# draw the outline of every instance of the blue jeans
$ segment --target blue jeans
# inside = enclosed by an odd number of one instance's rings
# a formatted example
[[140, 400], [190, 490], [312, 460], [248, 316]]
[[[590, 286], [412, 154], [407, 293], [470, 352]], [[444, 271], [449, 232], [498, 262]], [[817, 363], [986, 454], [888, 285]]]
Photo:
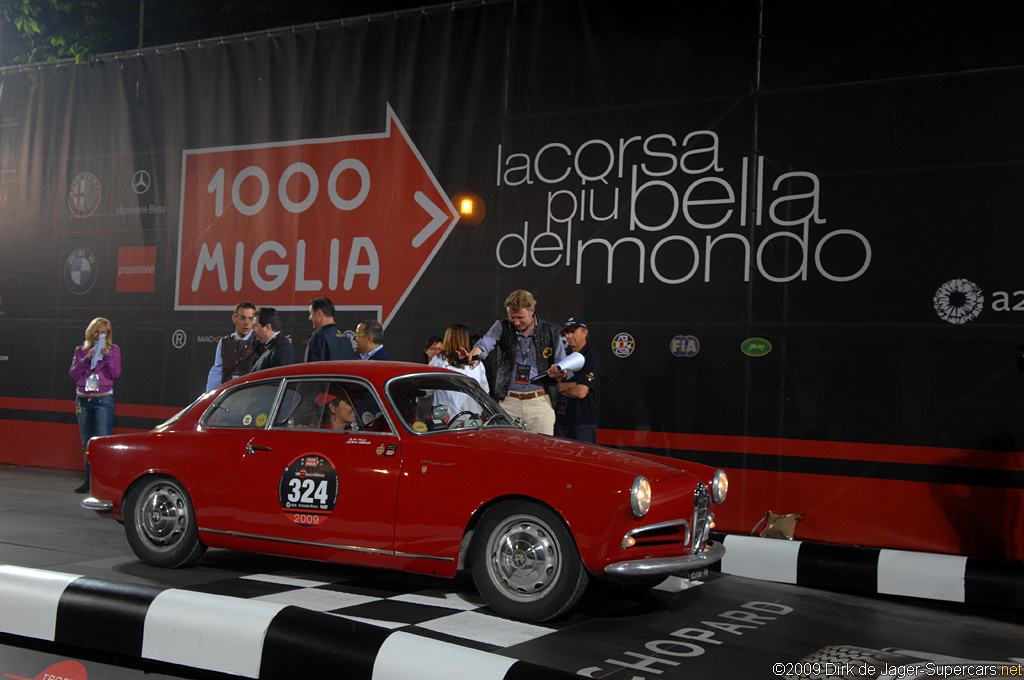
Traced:
[[80, 430], [83, 456], [85, 455], [88, 442], [94, 436], [111, 435], [115, 401], [112, 394], [94, 397], [76, 396], [75, 410]]

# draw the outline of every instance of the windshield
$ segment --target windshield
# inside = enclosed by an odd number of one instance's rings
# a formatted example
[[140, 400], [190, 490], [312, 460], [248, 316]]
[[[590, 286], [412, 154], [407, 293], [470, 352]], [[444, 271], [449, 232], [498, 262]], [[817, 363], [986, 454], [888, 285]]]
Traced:
[[388, 382], [386, 386], [387, 394], [403, 426], [412, 432], [423, 433], [471, 428], [515, 426], [511, 419], [485, 391], [472, 378], [454, 373], [449, 375], [432, 373], [398, 377]]

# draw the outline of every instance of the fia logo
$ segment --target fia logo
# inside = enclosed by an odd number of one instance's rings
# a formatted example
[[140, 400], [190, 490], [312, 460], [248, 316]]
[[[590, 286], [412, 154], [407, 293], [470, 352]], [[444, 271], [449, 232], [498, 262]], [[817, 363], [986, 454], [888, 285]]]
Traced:
[[670, 343], [670, 350], [673, 355], [677, 357], [692, 357], [697, 355], [700, 350], [700, 342], [695, 336], [689, 335], [676, 335]]

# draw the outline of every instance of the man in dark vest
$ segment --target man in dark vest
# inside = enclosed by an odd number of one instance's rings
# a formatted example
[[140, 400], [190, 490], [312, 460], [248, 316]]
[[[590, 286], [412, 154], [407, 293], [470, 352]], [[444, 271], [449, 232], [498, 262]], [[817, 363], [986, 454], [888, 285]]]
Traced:
[[548, 372], [566, 356], [558, 325], [543, 321], [535, 314], [536, 299], [528, 290], [516, 290], [504, 301], [508, 318], [496, 321], [482, 338], [468, 352], [460, 348], [459, 356], [470, 359], [480, 355], [486, 356], [495, 349], [499, 352], [495, 378], [491, 386], [492, 395], [510, 415], [526, 425], [529, 430], [550, 435], [554, 433], [555, 417], [554, 406], [559, 394], [558, 382]]
[[325, 297], [318, 297], [311, 301], [309, 307], [309, 319], [313, 326], [313, 332], [309, 338], [304, 357], [304, 363], [320, 361], [343, 360], [355, 359], [355, 353], [350, 340], [334, 321], [335, 309], [333, 302]]
[[235, 331], [229, 335], [220, 338], [217, 345], [214, 365], [209, 371], [206, 389], [208, 391], [235, 377], [249, 373], [262, 347], [253, 331], [256, 309], [254, 303], [243, 301], [237, 304], [231, 317], [235, 325]]

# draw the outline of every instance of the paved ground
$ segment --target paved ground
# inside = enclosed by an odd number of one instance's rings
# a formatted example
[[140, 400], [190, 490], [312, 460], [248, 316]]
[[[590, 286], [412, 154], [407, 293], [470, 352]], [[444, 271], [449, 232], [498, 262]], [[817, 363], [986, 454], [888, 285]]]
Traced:
[[[197, 566], [183, 570], [164, 570], [140, 564], [130, 551], [121, 526], [79, 507], [77, 473], [0, 465], [0, 564], [85, 576], [109, 582], [259, 600], [309, 609], [312, 622], [325, 614], [516, 659], [586, 677], [621, 680], [705, 677], [731, 678], [836, 677], [850, 659], [866, 659], [878, 665], [876, 674], [850, 673], [849, 677], [883, 677], [884, 662], [898, 669], [913, 661], [936, 664], [962, 659], [1012, 665], [1024, 658], [1024, 631], [1018, 611], [845, 594], [713, 573], [703, 584], [672, 578], [650, 594], [634, 595], [622, 591], [589, 593], [569, 618], [545, 626], [525, 626], [492, 616], [467, 583], [221, 551], [210, 551]], [[0, 674], [8, 678], [38, 678], [48, 675], [76, 680], [88, 678], [211, 677], [211, 673], [0, 634]], [[922, 676], [987, 677], [982, 675], [922, 670]], [[809, 656], [820, 666], [800, 665]]]

